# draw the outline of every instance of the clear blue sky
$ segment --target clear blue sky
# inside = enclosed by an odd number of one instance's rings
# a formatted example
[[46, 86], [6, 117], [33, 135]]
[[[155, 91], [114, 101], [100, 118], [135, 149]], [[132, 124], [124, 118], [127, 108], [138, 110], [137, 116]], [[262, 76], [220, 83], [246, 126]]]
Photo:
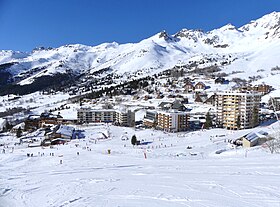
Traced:
[[172, 35], [183, 28], [194, 29], [201, 29], [208, 31], [222, 26], [228, 23], [231, 23], [238, 27], [273, 11], [280, 11], [280, 0], [169, 0], [0, 0], [0, 49], [8, 49], [24, 51], [31, 51], [35, 46], [57, 47], [67, 44], [78, 43], [88, 45], [97, 45], [104, 42], [111, 42], [115, 41], [119, 43], [136, 42], [153, 35], [161, 30], [165, 30]]

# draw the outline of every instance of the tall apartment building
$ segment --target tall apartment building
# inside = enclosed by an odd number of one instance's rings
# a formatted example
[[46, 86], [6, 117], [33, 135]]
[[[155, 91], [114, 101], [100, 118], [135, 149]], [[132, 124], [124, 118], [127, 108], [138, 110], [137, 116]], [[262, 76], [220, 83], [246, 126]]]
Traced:
[[216, 99], [217, 115], [216, 120], [217, 126], [229, 129], [240, 129], [253, 128], [259, 124], [259, 111], [261, 95], [255, 92], [243, 92], [245, 93], [238, 92], [229, 91], [225, 92], [217, 93]]
[[172, 111], [159, 111], [157, 116], [157, 128], [166, 131], [171, 132], [175, 132], [186, 131], [188, 128], [188, 116], [186, 112]]
[[99, 109], [83, 108], [79, 108], [77, 112], [78, 119], [78, 123], [94, 123], [99, 122], [110, 123], [110, 122], [118, 124], [122, 126], [134, 126], [135, 124], [135, 113], [129, 110], [127, 111], [122, 111], [110, 109]]

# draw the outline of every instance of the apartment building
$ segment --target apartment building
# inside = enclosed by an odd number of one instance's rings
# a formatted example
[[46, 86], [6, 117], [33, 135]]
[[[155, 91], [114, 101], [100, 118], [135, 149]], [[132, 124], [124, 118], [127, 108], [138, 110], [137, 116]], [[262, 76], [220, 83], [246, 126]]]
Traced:
[[217, 114], [217, 118], [216, 122], [217, 126], [229, 129], [242, 129], [253, 128], [259, 124], [259, 111], [261, 95], [256, 92], [243, 92], [227, 91], [225, 92], [217, 93], [216, 100]]
[[115, 123], [116, 123], [122, 126], [126, 126], [131, 127], [135, 126], [135, 113], [130, 110], [125, 111], [125, 110], [123, 111], [115, 111], [116, 117]]
[[280, 111], [280, 97], [272, 97], [270, 98], [268, 104], [269, 102], [269, 109], [273, 110], [274, 111]]
[[186, 112], [172, 111], [159, 111], [157, 117], [158, 115], [157, 122], [157, 128], [166, 131], [171, 132], [175, 132], [186, 131], [188, 128], [188, 116]]
[[153, 110], [147, 110], [146, 113], [145, 118], [144, 116], [143, 124], [148, 127], [156, 127], [157, 123], [157, 120], [158, 116], [157, 111]]
[[78, 123], [95, 123], [99, 122], [110, 123], [114, 123], [123, 126], [134, 126], [135, 124], [135, 113], [129, 110], [127, 111], [122, 111], [111, 109], [97, 109], [85, 108], [81, 108], [77, 110]]

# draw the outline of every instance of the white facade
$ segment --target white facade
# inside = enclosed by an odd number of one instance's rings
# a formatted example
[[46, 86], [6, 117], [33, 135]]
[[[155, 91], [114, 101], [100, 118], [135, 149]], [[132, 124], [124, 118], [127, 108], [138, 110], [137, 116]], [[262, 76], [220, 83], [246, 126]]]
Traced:
[[78, 122], [81, 123], [92, 123], [101, 122], [110, 123], [110, 122], [118, 124], [122, 126], [134, 126], [135, 124], [135, 113], [129, 110], [128, 111], [124, 111], [109, 109], [96, 109], [86, 108], [82, 108], [78, 110]]

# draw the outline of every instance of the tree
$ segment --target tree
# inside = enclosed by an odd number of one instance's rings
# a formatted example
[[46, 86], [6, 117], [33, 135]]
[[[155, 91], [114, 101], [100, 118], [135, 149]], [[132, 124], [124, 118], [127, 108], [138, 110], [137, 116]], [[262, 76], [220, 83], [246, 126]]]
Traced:
[[271, 153], [271, 154], [276, 153], [280, 153], [280, 139], [279, 132], [276, 132], [276, 133], [268, 137], [268, 142], [267, 140], [266, 145]]
[[5, 125], [5, 131], [7, 131], [11, 130], [13, 126], [7, 121]]
[[22, 130], [20, 126], [17, 130], [16, 134], [17, 138], [21, 137], [22, 135]]
[[208, 129], [211, 127], [212, 127], [213, 123], [212, 125], [212, 120], [209, 112], [207, 112], [206, 117], [205, 128]]
[[237, 129], [240, 129], [241, 125], [241, 117], [242, 116], [238, 115], [236, 123], [237, 127]]
[[259, 123], [259, 112], [257, 107], [256, 106], [253, 108], [252, 121], [252, 127], [254, 127], [258, 125]]
[[135, 135], [133, 135], [131, 140], [131, 144], [134, 145], [138, 144], [137, 143], [137, 139]]

